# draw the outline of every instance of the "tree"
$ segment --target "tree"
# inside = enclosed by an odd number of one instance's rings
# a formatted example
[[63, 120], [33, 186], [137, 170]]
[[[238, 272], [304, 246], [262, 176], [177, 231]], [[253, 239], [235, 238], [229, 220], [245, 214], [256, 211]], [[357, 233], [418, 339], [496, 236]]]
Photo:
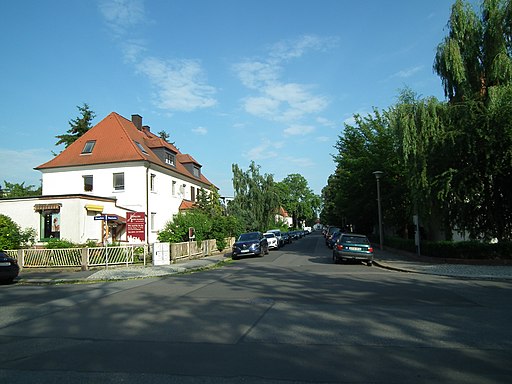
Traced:
[[451, 237], [448, 220], [445, 214], [449, 204], [448, 200], [438, 199], [439, 194], [444, 185], [438, 182], [439, 177], [446, 169], [446, 152], [442, 151], [446, 130], [446, 105], [432, 97], [421, 99], [411, 90], [407, 88], [400, 92], [397, 104], [391, 108], [389, 114], [391, 127], [396, 137], [397, 150], [400, 156], [399, 161], [403, 164], [404, 178], [407, 187], [408, 199], [411, 203], [407, 210], [408, 216], [419, 215], [427, 231], [427, 237], [444, 231], [447, 237]]
[[220, 200], [220, 196], [216, 188], [212, 188], [211, 190], [207, 191], [203, 189], [200, 189], [197, 195], [196, 201], [193, 208], [203, 212], [210, 217], [217, 217], [222, 216], [224, 212]]
[[470, 99], [486, 99], [490, 87], [507, 84], [512, 80], [512, 61], [510, 55], [512, 51], [512, 6], [510, 0], [484, 0], [482, 4], [482, 16], [479, 18], [469, 3], [463, 0], [455, 0], [448, 24], [448, 36], [438, 45], [434, 65], [434, 70], [442, 79], [445, 94], [451, 102], [459, 102]]
[[4, 180], [4, 188], [0, 188], [0, 197], [11, 198], [15, 197], [38, 196], [42, 194], [42, 187], [37, 188], [33, 185], [25, 186], [23, 181], [21, 184], [17, 183], [10, 183]]
[[279, 202], [275, 187], [275, 183], [272, 175], [264, 174], [260, 174], [260, 166], [258, 166], [252, 161], [247, 172], [240, 169], [237, 164], [232, 164], [233, 178], [233, 184], [235, 195], [234, 199], [230, 204], [230, 210], [232, 214], [239, 218], [245, 227], [245, 230], [254, 230], [265, 231], [275, 224], [275, 215], [279, 207]]
[[76, 106], [80, 112], [80, 116], [68, 122], [71, 128], [67, 132], [66, 134], [58, 135], [55, 138], [59, 139], [55, 145], [57, 146], [63, 143], [66, 148], [80, 137], [89, 130], [92, 126], [92, 121], [95, 117], [94, 112], [90, 108], [88, 104], [84, 103], [83, 106]]
[[505, 0], [484, 0], [482, 4], [482, 15], [478, 17], [469, 4], [462, 0], [457, 0], [453, 6], [449, 24], [449, 34], [438, 47], [434, 68], [442, 80], [450, 105], [448, 112], [449, 120], [441, 153], [447, 154], [443, 172], [438, 175], [439, 198], [449, 203], [449, 216], [454, 226], [469, 233], [471, 238], [510, 240], [510, 213], [512, 209], [509, 195], [511, 170], [510, 153], [512, 148], [510, 118], [510, 96], [512, 81], [512, 2]]
[[317, 211], [320, 207], [320, 197], [314, 194], [312, 190], [308, 186], [307, 180], [301, 174], [290, 174], [280, 182], [276, 183], [276, 190], [279, 197], [279, 202], [282, 207], [292, 214], [293, 223], [293, 227], [297, 228], [300, 221], [308, 221], [309, 224], [317, 218]]
[[165, 141], [167, 141], [168, 140], [170, 136], [166, 131], [162, 130], [163, 131], [158, 132], [159, 137]]
[[383, 214], [387, 227], [403, 232], [409, 221], [407, 195], [403, 180], [403, 167], [398, 154], [396, 137], [390, 126], [388, 112], [382, 113], [375, 108], [373, 114], [363, 117], [359, 115], [354, 115], [355, 125], [345, 124], [345, 130], [339, 137], [335, 147], [338, 151], [334, 158], [336, 165], [335, 173], [328, 178], [328, 185], [322, 190], [324, 204], [321, 218], [328, 219], [327, 223], [343, 228], [351, 226], [353, 230], [364, 233], [371, 233], [377, 226], [378, 220], [377, 216], [376, 191], [375, 178], [372, 173], [377, 170], [385, 172], [380, 182]]

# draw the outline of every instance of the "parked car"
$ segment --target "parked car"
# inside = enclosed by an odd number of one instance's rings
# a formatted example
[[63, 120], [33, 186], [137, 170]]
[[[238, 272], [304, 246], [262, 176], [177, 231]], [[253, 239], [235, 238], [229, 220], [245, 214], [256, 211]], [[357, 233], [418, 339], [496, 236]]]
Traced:
[[326, 242], [328, 247], [332, 249], [333, 249], [334, 246], [336, 242], [341, 235], [341, 232], [339, 231], [334, 233], [333, 233]]
[[284, 241], [282, 237], [281, 231], [278, 229], [272, 229], [267, 231], [268, 233], [271, 232], [275, 234], [278, 240], [279, 246], [280, 247], [284, 245]]
[[279, 244], [278, 239], [275, 234], [276, 233], [270, 232], [266, 232], [268, 233], [264, 233], [264, 235], [267, 239], [269, 249], [279, 249]]
[[371, 266], [373, 262], [374, 252], [370, 242], [365, 235], [349, 233], [342, 233], [336, 242], [333, 248], [333, 260], [335, 263], [346, 260], [359, 260], [366, 261], [369, 266]]
[[292, 241], [292, 237], [289, 232], [281, 232], [284, 244], [290, 244]]
[[17, 260], [9, 256], [1, 250], [0, 253], [0, 282], [4, 282], [9, 283], [13, 281], [17, 277], [19, 273], [19, 266]]
[[246, 256], [251, 255], [262, 256], [269, 253], [269, 250], [267, 238], [260, 232], [250, 232], [241, 234], [237, 240], [233, 245], [232, 250], [232, 258], [235, 259], [239, 258], [241, 256]]
[[334, 234], [341, 231], [341, 229], [337, 227], [329, 227], [329, 228], [326, 235], [325, 240], [326, 245], [329, 246], [329, 242]]

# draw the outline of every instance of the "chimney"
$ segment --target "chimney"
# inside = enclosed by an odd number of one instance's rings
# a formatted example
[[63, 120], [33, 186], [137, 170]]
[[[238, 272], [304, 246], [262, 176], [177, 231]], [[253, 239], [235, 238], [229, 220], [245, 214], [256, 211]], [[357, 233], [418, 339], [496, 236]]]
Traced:
[[142, 126], [142, 131], [145, 132], [149, 133], [150, 131], [150, 126], [146, 125]]
[[132, 122], [136, 127], [138, 130], [142, 130], [142, 116], [141, 116], [137, 114], [132, 114], [131, 119], [132, 117]]

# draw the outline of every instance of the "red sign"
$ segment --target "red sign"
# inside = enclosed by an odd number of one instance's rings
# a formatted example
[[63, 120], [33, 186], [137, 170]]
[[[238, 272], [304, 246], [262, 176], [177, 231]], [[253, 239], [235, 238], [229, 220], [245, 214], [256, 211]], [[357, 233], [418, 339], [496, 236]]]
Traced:
[[126, 228], [127, 237], [137, 238], [141, 241], [145, 241], [145, 212], [128, 212], [126, 220], [127, 230]]

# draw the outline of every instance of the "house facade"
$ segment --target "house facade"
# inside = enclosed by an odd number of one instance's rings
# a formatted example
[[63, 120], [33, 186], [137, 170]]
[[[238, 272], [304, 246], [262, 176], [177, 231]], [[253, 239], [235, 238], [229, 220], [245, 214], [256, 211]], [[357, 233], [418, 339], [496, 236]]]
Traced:
[[[191, 155], [182, 153], [172, 144], [153, 134], [148, 126], [143, 126], [141, 115], [132, 115], [130, 121], [114, 112], [106, 117], [54, 158], [34, 168], [42, 173], [42, 196], [37, 198], [0, 200], [0, 212], [16, 209], [15, 205], [26, 207], [32, 205], [31, 212], [36, 214], [37, 218], [27, 219], [31, 214], [23, 215], [25, 219], [16, 218], [20, 215], [9, 216], [23, 228], [27, 227], [29, 220], [38, 233], [41, 242], [50, 236], [63, 238], [78, 243], [96, 239], [102, 242], [109, 241], [142, 241], [152, 243], [157, 240], [158, 231], [184, 206], [189, 207], [194, 203], [201, 189], [209, 191], [216, 187], [201, 173], [202, 166]], [[129, 238], [127, 219], [133, 213], [143, 214], [145, 218], [145, 234], [134, 239]], [[96, 229], [78, 234], [66, 227], [79, 227], [82, 223]], [[53, 219], [60, 221], [60, 230], [58, 234], [47, 229]], [[78, 210], [71, 208], [69, 196], [74, 196]], [[100, 215], [106, 220], [98, 220]]]

